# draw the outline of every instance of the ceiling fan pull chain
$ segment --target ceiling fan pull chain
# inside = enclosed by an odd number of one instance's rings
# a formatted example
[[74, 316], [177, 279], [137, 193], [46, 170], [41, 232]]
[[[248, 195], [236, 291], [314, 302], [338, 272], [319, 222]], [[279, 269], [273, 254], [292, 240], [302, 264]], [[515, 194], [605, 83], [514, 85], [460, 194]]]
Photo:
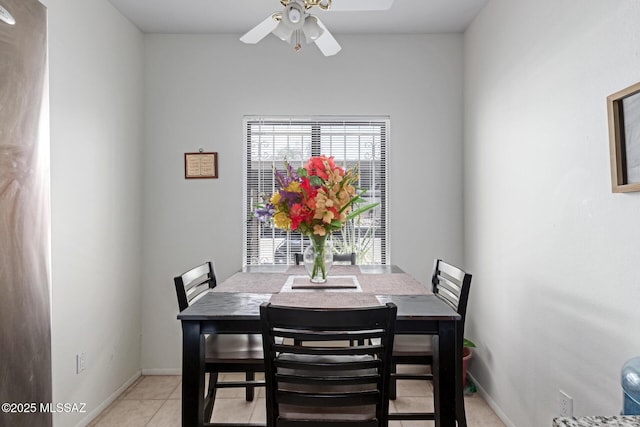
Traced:
[[296, 52], [300, 51], [302, 47], [300, 41], [300, 30], [296, 30], [295, 33], [295, 42], [294, 49]]

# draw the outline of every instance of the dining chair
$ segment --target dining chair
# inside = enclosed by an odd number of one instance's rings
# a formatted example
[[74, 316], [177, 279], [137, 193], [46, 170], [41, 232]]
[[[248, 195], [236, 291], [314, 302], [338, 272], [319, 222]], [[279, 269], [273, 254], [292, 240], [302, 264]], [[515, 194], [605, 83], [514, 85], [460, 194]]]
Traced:
[[[460, 314], [461, 318], [456, 337], [456, 351], [462, 358], [463, 339], [467, 305], [472, 275], [440, 259], [435, 259], [431, 281], [433, 293]], [[408, 335], [402, 334], [395, 337], [392, 359], [392, 369], [390, 389], [390, 398], [395, 401], [397, 393], [397, 380], [433, 380], [433, 374], [397, 373], [397, 365], [425, 365], [432, 366], [434, 354], [432, 336], [426, 335]], [[466, 418], [464, 406], [464, 394], [462, 378], [456, 378], [455, 393], [456, 418], [460, 427], [466, 427]], [[394, 413], [390, 415], [390, 420], [433, 420], [436, 414], [427, 412], [415, 412], [413, 413]]]
[[[388, 425], [390, 367], [397, 307], [391, 302], [383, 306], [343, 309], [283, 307], [265, 303], [260, 306], [260, 312], [265, 361], [267, 427], [309, 427], [354, 426], [371, 427]], [[356, 340], [364, 343], [356, 346], [339, 345], [345, 341]], [[295, 345], [297, 340], [305, 342], [305, 346]], [[377, 344], [371, 344], [371, 339], [377, 339]]]
[[[255, 381], [255, 372], [264, 372], [264, 363], [262, 345], [262, 337], [258, 334], [211, 334], [205, 336], [205, 370], [209, 375], [209, 381], [207, 393], [205, 400], [205, 419], [207, 423], [211, 418], [217, 389], [224, 388], [246, 388], [245, 396], [247, 401], [253, 401], [255, 386], [264, 386], [264, 381]], [[185, 310], [194, 300], [215, 287], [217, 283], [212, 262], [209, 261], [197, 266], [178, 276], [174, 277], [174, 282], [180, 311]], [[219, 373], [245, 373], [245, 381], [219, 381]]]
[[[341, 254], [333, 254], [333, 261], [336, 262], [346, 263], [350, 263], [350, 265], [356, 265], [356, 253], [352, 252], [353, 253]], [[295, 265], [301, 265], [303, 262], [303, 253], [294, 253], [294, 257]]]

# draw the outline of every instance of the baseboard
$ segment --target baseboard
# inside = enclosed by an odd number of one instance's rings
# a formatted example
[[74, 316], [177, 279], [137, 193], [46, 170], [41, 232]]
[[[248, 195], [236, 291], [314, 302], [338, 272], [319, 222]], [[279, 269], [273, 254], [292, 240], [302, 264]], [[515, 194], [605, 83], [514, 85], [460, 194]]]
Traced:
[[75, 427], [84, 427], [92, 421], [119, 397], [124, 393], [124, 391], [140, 378], [142, 372], [138, 371], [128, 380], [115, 391], [104, 401], [99, 405], [79, 422]]
[[494, 412], [507, 427], [516, 427], [514, 423], [510, 420], [497, 404], [491, 397], [477, 380], [468, 372], [466, 373], [476, 387], [479, 394], [485, 401]]
[[143, 376], [150, 375], [182, 375], [182, 370], [180, 369], [170, 368], [168, 369], [142, 369], [142, 372], [141, 370]]

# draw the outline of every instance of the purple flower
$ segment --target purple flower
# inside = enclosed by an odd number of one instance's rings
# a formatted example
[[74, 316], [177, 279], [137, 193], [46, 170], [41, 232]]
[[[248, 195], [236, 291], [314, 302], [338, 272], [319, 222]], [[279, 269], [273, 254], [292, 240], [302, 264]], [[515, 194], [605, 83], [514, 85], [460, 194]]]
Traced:
[[290, 177], [277, 170], [274, 170], [274, 174], [277, 185], [281, 188], [285, 188], [288, 186], [291, 181]]
[[297, 173], [291, 165], [287, 162], [286, 164], [287, 170], [286, 176], [284, 173], [277, 170], [278, 169], [274, 170], [274, 174], [277, 185], [282, 189], [286, 188], [291, 182], [296, 181], [301, 181]]
[[267, 222], [273, 215], [275, 211], [273, 205], [269, 204], [266, 205], [261, 207], [257, 208], [254, 213], [255, 217], [262, 222]]
[[279, 190], [281, 201], [286, 201], [287, 205], [290, 206], [296, 203], [300, 202], [300, 193], [294, 192], [288, 192], [284, 190]]
[[293, 180], [300, 181], [300, 179], [297, 173], [293, 167], [288, 163], [286, 163], [287, 168], [288, 170], [288, 174], [291, 178], [292, 182]]

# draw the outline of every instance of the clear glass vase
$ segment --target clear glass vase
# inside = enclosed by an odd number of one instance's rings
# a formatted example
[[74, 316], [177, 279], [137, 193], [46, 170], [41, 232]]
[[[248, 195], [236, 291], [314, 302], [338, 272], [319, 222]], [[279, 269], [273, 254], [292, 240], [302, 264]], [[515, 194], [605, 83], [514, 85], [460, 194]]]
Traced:
[[333, 253], [331, 243], [327, 241], [327, 236], [309, 235], [311, 243], [305, 250], [303, 256], [303, 263], [312, 283], [324, 283], [327, 281], [327, 277], [333, 263]]

